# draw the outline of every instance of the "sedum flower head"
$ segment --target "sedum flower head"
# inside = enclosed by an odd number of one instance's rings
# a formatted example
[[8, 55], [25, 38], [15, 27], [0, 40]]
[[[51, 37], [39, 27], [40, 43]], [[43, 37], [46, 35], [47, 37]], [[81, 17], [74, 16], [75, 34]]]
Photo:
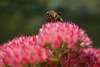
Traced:
[[62, 22], [64, 23], [60, 22], [57, 22], [53, 23], [48, 23], [43, 25], [42, 28], [40, 28], [38, 36], [37, 35], [38, 44], [44, 46], [48, 44], [51, 44], [51, 47], [56, 48], [60, 47], [61, 45], [61, 43], [67, 44], [65, 45], [69, 48], [77, 47], [75, 46], [77, 45], [81, 47], [86, 47], [90, 46], [92, 42], [83, 29], [79, 28], [76, 24], [69, 22]]
[[[12, 40], [8, 42], [3, 45], [1, 50], [0, 51], [1, 51], [0, 54], [0, 58], [1, 56], [2, 58], [1, 60], [3, 61], [0, 63], [1, 64], [3, 64], [1, 65], [8, 67], [6, 66], [11, 66], [16, 67], [14, 66], [18, 67], [23, 66], [24, 67], [25, 63], [27, 65], [38, 63], [45, 62], [48, 58], [50, 54], [49, 55], [48, 49], [37, 46], [36, 45], [36, 40], [35, 42], [36, 37], [34, 36], [25, 37], [27, 36], [20, 36], [22, 37], [17, 37]], [[3, 53], [4, 52], [3, 58], [2, 56], [1, 53], [2, 52]]]
[[81, 49], [79, 53], [80, 53], [80, 60], [82, 60], [82, 62], [87, 63], [85, 62], [89, 63], [98, 64], [99, 63], [100, 65], [100, 49], [92, 48], [88, 48], [86, 49]]
[[[68, 55], [69, 58], [65, 60], [64, 57], [62, 57], [65, 61], [66, 62], [65, 65], [69, 67], [75, 66], [76, 67], [80, 66], [81, 67], [81, 66], [84, 67], [89, 67], [87, 66], [92, 67], [100, 67], [100, 49], [92, 48], [83, 48], [85, 49], [81, 49], [76, 53], [72, 53]], [[62, 65], [64, 65], [64, 63], [61, 59], [60, 61], [62, 61]], [[67, 56], [66, 54], [65, 57]]]

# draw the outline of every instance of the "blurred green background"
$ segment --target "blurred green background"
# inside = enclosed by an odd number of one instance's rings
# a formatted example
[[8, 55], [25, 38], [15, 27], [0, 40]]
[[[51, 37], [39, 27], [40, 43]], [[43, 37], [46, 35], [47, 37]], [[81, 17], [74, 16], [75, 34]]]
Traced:
[[85, 32], [89, 34], [88, 35], [93, 41], [93, 45], [97, 47], [100, 47], [100, 41], [99, 43], [100, 39], [99, 40], [100, 36], [100, 0], [0, 0], [0, 44], [1, 44], [8, 41], [17, 36], [20, 36], [21, 34], [29, 36], [29, 35], [36, 34], [38, 33], [38, 29], [40, 28], [42, 24], [46, 23], [45, 16], [45, 12], [52, 9], [53, 10], [54, 10], [60, 14], [63, 18], [66, 21], [70, 21], [74, 22], [79, 25], [79, 27], [83, 28], [83, 29], [87, 31]]

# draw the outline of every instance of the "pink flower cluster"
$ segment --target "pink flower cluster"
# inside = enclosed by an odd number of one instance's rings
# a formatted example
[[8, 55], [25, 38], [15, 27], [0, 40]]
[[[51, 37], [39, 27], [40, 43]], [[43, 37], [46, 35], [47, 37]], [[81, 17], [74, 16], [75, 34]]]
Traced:
[[63, 42], [67, 43], [67, 47], [71, 48], [76, 47], [76, 43], [78, 46], [84, 47], [88, 46], [86, 47], [91, 46], [91, 44], [92, 42], [83, 29], [80, 29], [77, 25], [73, 23], [67, 23], [69, 22], [65, 23], [67, 22], [60, 23], [62, 22], [57, 22], [55, 23], [48, 23], [43, 25], [42, 28], [40, 28], [38, 36], [37, 35], [38, 40], [38, 44], [41, 45], [45, 45], [47, 43], [51, 43], [53, 48], [55, 48], [59, 47], [61, 42]]
[[3, 66], [6, 67], [10, 66], [17, 67], [24, 67], [25, 64], [28, 65], [38, 62], [36, 63], [39, 63], [47, 61], [48, 58], [50, 54], [49, 53], [48, 49], [40, 47], [37, 45], [36, 44], [36, 37], [34, 36], [25, 37], [27, 36], [20, 36], [22, 37], [17, 37], [13, 39], [13, 40], [6, 43], [1, 47], [0, 51], [5, 54], [2, 55], [4, 56], [2, 56], [0, 52], [0, 57], [2, 57], [1, 61], [2, 63], [3, 61], [2, 66], [3, 67]]
[[67, 54], [62, 56], [60, 60], [60, 61], [62, 65], [62, 67], [66, 67], [66, 66], [71, 67], [75, 66], [73, 67], [100, 67], [100, 49], [92, 48], [83, 48], [85, 49], [80, 49], [78, 53], [70, 53], [69, 55]]
[[[100, 63], [100, 49], [90, 48], [92, 43], [92, 42], [88, 36], [83, 29], [79, 28], [76, 24], [69, 22], [58, 22], [52, 23], [50, 22], [45, 24], [40, 29], [38, 34], [37, 35], [29, 36], [23, 36], [17, 37], [12, 40], [5, 43], [1, 46], [0, 47], [0, 67], [34, 67], [40, 67], [37, 65], [45, 63], [47, 64], [44, 64], [44, 67], [57, 67], [58, 63], [58, 61], [61, 65], [61, 67], [73, 67], [74, 64], [74, 67], [81, 67], [79, 66], [83, 65], [83, 67], [87, 67], [88, 64], [89, 66], [90, 67], [95, 67], [96, 64], [96, 67], [99, 67], [99, 64], [96, 63]], [[87, 49], [84, 47], [88, 47]], [[73, 52], [74, 50], [75, 52], [75, 53]]]
[[88, 48], [86, 49], [81, 49], [79, 53], [80, 53], [79, 58], [80, 58], [80, 62], [84, 64], [85, 67], [87, 63], [90, 67], [100, 67], [100, 49], [92, 48]]

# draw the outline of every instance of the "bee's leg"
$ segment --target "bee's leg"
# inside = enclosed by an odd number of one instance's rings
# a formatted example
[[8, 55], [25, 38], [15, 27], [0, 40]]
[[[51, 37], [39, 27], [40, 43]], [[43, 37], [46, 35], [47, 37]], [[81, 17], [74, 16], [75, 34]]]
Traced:
[[56, 21], [54, 17], [52, 17], [51, 20], [51, 22], [55, 22]]
[[60, 18], [60, 21], [63, 22], [63, 20], [64, 19]]

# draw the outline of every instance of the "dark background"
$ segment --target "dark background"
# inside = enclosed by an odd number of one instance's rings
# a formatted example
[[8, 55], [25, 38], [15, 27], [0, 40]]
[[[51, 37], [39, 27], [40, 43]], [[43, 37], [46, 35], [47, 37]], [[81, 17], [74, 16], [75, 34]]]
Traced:
[[99, 40], [100, 36], [100, 0], [0, 0], [0, 44], [2, 44], [8, 41], [9, 40], [10, 40], [17, 36], [24, 35], [28, 36], [33, 34], [37, 34], [38, 32], [38, 30], [41, 26], [43, 24], [46, 22], [45, 19], [45, 12], [52, 9], [53, 10], [54, 10], [60, 14], [66, 22], [67, 21], [71, 21], [79, 25], [79, 27], [84, 29], [88, 35], [93, 41], [93, 45], [96, 47], [100, 47], [100, 41], [99, 43], [100, 39]]

